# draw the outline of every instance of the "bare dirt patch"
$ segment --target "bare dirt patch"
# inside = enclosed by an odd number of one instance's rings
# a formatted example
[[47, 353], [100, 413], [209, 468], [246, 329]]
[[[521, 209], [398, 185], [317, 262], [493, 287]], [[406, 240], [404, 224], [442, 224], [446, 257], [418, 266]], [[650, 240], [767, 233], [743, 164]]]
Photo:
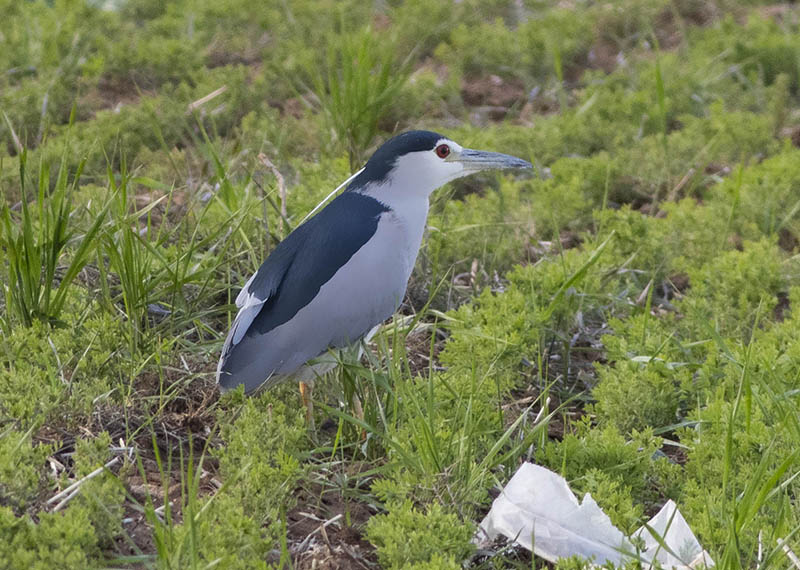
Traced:
[[[363, 530], [368, 520], [374, 513], [367, 504], [347, 496], [339, 490], [327, 488], [318, 483], [311, 483], [296, 492], [297, 504], [287, 515], [289, 548], [292, 553], [295, 569], [322, 569], [331, 570], [361, 568], [369, 570], [377, 567], [377, 558], [374, 547], [363, 537]], [[344, 472], [348, 478], [357, 479], [358, 474], [373, 467], [370, 463], [356, 462], [348, 464], [339, 464], [333, 468]]]
[[526, 91], [522, 80], [515, 78], [504, 78], [497, 75], [490, 75], [481, 77], [467, 79], [463, 82], [461, 90], [462, 98], [467, 105], [478, 108], [489, 120], [497, 121], [504, 119], [513, 106], [522, 106], [526, 98]]

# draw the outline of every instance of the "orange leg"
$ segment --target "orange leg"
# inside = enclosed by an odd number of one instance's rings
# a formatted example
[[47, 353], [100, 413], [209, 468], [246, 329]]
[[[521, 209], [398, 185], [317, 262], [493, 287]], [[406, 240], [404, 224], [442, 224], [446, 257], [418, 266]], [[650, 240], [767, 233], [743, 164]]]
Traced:
[[299, 384], [299, 388], [304, 407], [306, 408], [306, 417], [309, 428], [314, 432], [315, 426], [313, 412], [313, 402], [312, 398], [313, 388], [313, 384], [300, 381]]

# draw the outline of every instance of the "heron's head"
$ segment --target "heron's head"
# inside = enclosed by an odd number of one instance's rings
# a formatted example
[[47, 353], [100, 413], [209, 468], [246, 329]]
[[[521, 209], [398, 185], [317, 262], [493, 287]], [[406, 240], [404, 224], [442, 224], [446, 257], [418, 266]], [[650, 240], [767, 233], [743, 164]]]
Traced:
[[443, 135], [428, 131], [409, 131], [391, 138], [380, 147], [367, 162], [363, 170], [351, 183], [350, 188], [354, 190], [362, 189], [378, 197], [395, 198], [400, 193], [427, 197], [431, 192], [452, 180], [485, 170], [532, 168], [530, 163], [517, 157], [495, 152], [468, 149]]

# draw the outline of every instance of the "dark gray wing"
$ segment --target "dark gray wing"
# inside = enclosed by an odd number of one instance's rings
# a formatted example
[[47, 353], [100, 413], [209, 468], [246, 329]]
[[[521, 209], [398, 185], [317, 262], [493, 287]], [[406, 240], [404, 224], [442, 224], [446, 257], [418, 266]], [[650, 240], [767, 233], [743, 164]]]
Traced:
[[[375, 233], [380, 215], [388, 210], [385, 205], [374, 199], [359, 193], [347, 191], [337, 197], [318, 214], [297, 228], [279, 244], [241, 291], [236, 301], [239, 311], [224, 345], [218, 369], [217, 380], [231, 389], [240, 383], [236, 377], [236, 371], [247, 363], [236, 363], [236, 347], [247, 337], [249, 345], [260, 336], [287, 322], [316, 296], [320, 289]], [[266, 369], [264, 379], [272, 372]]]
[[274, 296], [278, 290], [298, 251], [302, 249], [310, 229], [308, 224], [303, 224], [281, 241], [247, 282], [238, 295], [235, 302], [239, 310], [228, 336], [223, 352], [223, 357], [232, 345], [238, 344], [255, 317], [259, 314], [265, 302]]

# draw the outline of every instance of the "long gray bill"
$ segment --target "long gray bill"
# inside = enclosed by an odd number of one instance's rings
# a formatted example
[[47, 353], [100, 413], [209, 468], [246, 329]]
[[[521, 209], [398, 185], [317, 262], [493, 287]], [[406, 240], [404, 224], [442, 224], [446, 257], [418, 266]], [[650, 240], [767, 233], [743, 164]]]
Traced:
[[495, 152], [474, 150], [465, 148], [458, 156], [456, 160], [464, 165], [469, 170], [506, 169], [520, 168], [525, 169], [532, 168], [532, 164], [527, 161], [521, 159], [510, 155]]

